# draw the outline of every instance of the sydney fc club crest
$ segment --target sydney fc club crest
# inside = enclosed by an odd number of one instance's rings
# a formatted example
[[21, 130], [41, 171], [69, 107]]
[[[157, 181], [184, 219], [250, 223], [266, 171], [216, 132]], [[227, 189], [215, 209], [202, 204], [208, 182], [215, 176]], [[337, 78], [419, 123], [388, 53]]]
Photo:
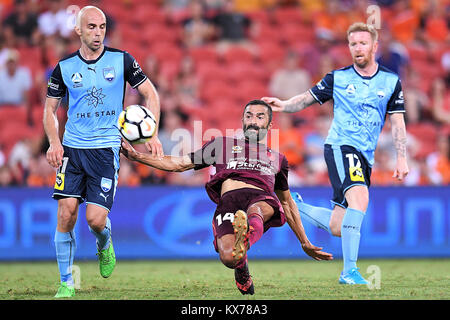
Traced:
[[115, 69], [113, 67], [109, 67], [107, 68], [103, 68], [103, 75], [104, 79], [105, 79], [110, 82], [114, 80], [115, 76]]
[[101, 182], [101, 190], [102, 188], [103, 192], [107, 192], [111, 189], [112, 185], [112, 180], [108, 178], [102, 177]]

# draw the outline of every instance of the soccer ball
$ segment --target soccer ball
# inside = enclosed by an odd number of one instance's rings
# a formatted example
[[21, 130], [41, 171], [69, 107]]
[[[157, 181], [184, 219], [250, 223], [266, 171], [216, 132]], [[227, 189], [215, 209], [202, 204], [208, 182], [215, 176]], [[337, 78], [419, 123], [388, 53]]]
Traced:
[[151, 111], [145, 107], [140, 105], [131, 105], [124, 109], [119, 116], [118, 123], [118, 127], [121, 134], [125, 139], [131, 143], [144, 143], [154, 135], [156, 130], [156, 121], [155, 117]]

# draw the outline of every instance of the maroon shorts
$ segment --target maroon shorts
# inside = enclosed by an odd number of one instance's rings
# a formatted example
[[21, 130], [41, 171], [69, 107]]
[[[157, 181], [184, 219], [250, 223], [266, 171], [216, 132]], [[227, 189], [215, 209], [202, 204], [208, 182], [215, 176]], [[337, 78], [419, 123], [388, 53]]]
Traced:
[[264, 233], [271, 227], [281, 227], [286, 221], [285, 215], [281, 204], [276, 196], [259, 189], [249, 188], [242, 188], [229, 191], [222, 195], [217, 206], [212, 222], [214, 238], [214, 246], [216, 251], [218, 251], [217, 244], [217, 238], [221, 238], [224, 234], [234, 234], [234, 230], [232, 224], [235, 212], [239, 210], [247, 211], [248, 208], [253, 204], [260, 201], [264, 201], [270, 205], [274, 210], [274, 214], [268, 221], [264, 223]]

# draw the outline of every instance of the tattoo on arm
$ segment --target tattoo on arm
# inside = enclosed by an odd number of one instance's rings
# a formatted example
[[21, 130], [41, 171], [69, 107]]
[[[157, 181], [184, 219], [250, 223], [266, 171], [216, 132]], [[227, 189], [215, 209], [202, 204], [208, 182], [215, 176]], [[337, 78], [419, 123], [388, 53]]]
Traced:
[[290, 99], [286, 105], [284, 111], [290, 113], [298, 112], [315, 103], [316, 101], [313, 97], [309, 91], [307, 91]]
[[406, 132], [404, 127], [400, 127], [394, 126], [392, 129], [394, 144], [397, 151], [397, 156], [400, 157], [406, 157], [406, 145], [407, 141], [406, 136]]

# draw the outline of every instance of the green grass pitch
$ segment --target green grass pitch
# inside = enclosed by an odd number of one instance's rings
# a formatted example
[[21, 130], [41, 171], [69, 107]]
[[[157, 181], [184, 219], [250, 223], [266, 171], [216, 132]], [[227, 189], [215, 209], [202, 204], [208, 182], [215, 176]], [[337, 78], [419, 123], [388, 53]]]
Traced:
[[[118, 260], [115, 271], [109, 279], [103, 279], [99, 274], [97, 261], [74, 261], [79, 274], [79, 288], [74, 299], [93, 300], [98, 299], [177, 300], [181, 299], [194, 300], [255, 300], [344, 299], [446, 299], [450, 299], [450, 259], [401, 259], [389, 260], [385, 259], [367, 260], [361, 259], [358, 263], [362, 275], [367, 278], [375, 273], [367, 273], [368, 266], [375, 265], [381, 272], [380, 288], [370, 289], [366, 286], [347, 286], [338, 284], [338, 279], [342, 264], [341, 260], [326, 262], [318, 262], [311, 260], [262, 260], [250, 259], [249, 264], [255, 287], [255, 296], [242, 296], [235, 287], [233, 270], [226, 268], [217, 260], [129, 261]], [[0, 300], [22, 299], [53, 299], [59, 283], [59, 276], [56, 262], [0, 262]]]

